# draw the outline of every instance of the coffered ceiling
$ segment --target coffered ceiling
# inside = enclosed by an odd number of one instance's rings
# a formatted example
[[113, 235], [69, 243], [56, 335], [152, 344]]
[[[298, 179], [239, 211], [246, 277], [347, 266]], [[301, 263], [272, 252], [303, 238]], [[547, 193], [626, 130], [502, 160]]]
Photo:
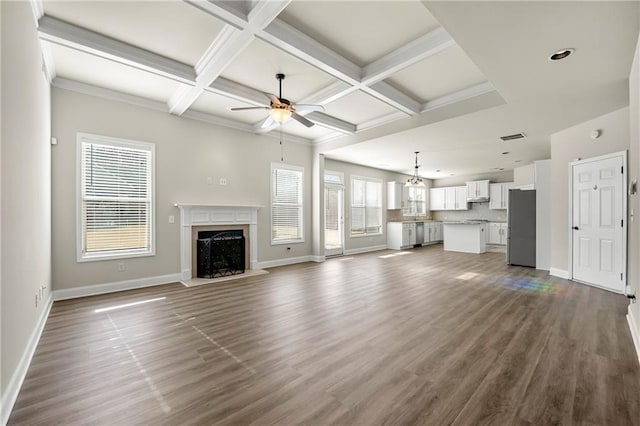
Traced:
[[[509, 169], [549, 156], [549, 134], [628, 104], [626, 84], [638, 31], [638, 4], [634, 2], [475, 2], [258, 0], [254, 1], [32, 1], [38, 22], [47, 71], [54, 85], [251, 132], [312, 144], [330, 158], [411, 174], [414, 151], [421, 151], [421, 173], [431, 178], [487, 172], [499, 168]], [[324, 105], [324, 111], [306, 115], [317, 125], [307, 128], [292, 119], [281, 126], [260, 127], [269, 113], [265, 110], [229, 111], [229, 107], [268, 105], [267, 93], [278, 93], [277, 73], [284, 73], [283, 96], [295, 103]], [[564, 47], [576, 48], [575, 54], [557, 64], [546, 59], [550, 53]], [[498, 136], [523, 131], [528, 138], [506, 145]]]

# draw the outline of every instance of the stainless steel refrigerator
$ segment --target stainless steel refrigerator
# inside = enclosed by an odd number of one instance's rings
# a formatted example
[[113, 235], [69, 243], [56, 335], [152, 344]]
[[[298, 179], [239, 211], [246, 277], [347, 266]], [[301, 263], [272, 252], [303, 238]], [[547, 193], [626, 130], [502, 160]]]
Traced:
[[527, 190], [511, 189], [509, 192], [508, 215], [507, 261], [508, 264], [521, 266], [536, 267], [536, 190]]

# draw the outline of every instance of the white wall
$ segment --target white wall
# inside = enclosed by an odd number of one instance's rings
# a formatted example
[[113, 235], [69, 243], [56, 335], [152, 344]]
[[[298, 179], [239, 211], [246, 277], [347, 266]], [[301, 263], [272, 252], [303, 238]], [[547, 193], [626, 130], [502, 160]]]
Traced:
[[[1, 277], [2, 293], [1, 318], [2, 328], [1, 363], [2, 423], [6, 420], [29, 361], [30, 345], [37, 334], [39, 319], [47, 310], [46, 298], [51, 294], [51, 231], [50, 126], [50, 89], [42, 71], [42, 63], [34, 18], [28, 2], [2, 2], [1, 31], [2, 72], [1, 81], [2, 90], [1, 203], [1, 246], [2, 258]], [[46, 285], [45, 298], [35, 307], [35, 296], [40, 285]]]
[[485, 180], [489, 180], [494, 183], [511, 182], [513, 181], [514, 175], [512, 170], [504, 170], [506, 171], [501, 171], [479, 174], [467, 175], [450, 177], [439, 179], [433, 179], [433, 187], [445, 187], [465, 185], [467, 181]]
[[[629, 79], [630, 89], [630, 137], [628, 162], [629, 166], [628, 174], [629, 182], [640, 179], [640, 37], [639, 39]], [[629, 216], [627, 221], [628, 227], [628, 246], [627, 279], [632, 293], [639, 297], [640, 283], [640, 216], [640, 194], [636, 193], [628, 197], [628, 206]], [[640, 343], [640, 337], [638, 333], [640, 325], [640, 303], [629, 304], [629, 316], [637, 351]], [[633, 211], [633, 217], [630, 216]]]
[[534, 162], [535, 176], [535, 181], [534, 186], [536, 190], [536, 268], [549, 271], [550, 267], [551, 229], [551, 207], [550, 203], [551, 193], [551, 181], [550, 176], [551, 160], [540, 160]]
[[513, 181], [515, 187], [521, 187], [526, 186], [533, 185], [535, 180], [535, 171], [534, 164], [530, 164], [524, 166], [518, 167], [513, 170]]
[[[560, 271], [568, 271], [568, 220], [569, 198], [568, 190], [569, 174], [569, 163], [579, 158], [584, 159], [615, 152], [623, 151], [629, 149], [629, 107], [621, 109], [566, 129], [551, 136], [551, 196], [550, 203], [552, 207], [551, 222], [551, 267]], [[591, 139], [590, 132], [598, 128], [603, 132], [599, 139]]]
[[[55, 88], [52, 94], [52, 133], [59, 141], [52, 151], [53, 206], [53, 281], [55, 290], [169, 275], [179, 273], [179, 212], [174, 203], [244, 204], [258, 204], [264, 206], [258, 212], [258, 262], [312, 255], [311, 209], [311, 146], [284, 141], [284, 163], [305, 167], [305, 243], [270, 246], [270, 162], [280, 162], [280, 147], [277, 139], [265, 136], [260, 136], [122, 103]], [[76, 132], [84, 132], [147, 142], [156, 143], [156, 256], [142, 258], [78, 263], [76, 259]], [[126, 270], [118, 273], [116, 265], [125, 262]], [[227, 186], [219, 186], [219, 178], [227, 178]], [[168, 224], [169, 214], [177, 217], [174, 224]], [[207, 184], [207, 178], [211, 178], [212, 184]]]

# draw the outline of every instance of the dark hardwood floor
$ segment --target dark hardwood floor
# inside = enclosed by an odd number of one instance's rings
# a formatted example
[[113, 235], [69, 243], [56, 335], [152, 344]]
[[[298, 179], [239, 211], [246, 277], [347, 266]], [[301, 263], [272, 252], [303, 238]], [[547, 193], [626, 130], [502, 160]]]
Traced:
[[[403, 253], [386, 251], [272, 269], [267, 275], [190, 288], [177, 284], [55, 303], [10, 420], [9, 424], [273, 424], [371, 424], [628, 425], [640, 423], [640, 370], [625, 317], [627, 302], [623, 296], [549, 276], [533, 269], [505, 266], [503, 253], [476, 255], [444, 252], [439, 244]], [[95, 310], [139, 301], [148, 303], [100, 312]]]

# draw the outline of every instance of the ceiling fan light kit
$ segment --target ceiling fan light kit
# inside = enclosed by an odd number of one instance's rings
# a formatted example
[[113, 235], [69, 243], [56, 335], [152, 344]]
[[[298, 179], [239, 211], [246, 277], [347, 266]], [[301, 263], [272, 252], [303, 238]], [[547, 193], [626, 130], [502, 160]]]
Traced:
[[282, 97], [282, 82], [285, 78], [285, 74], [279, 73], [274, 76], [279, 82], [279, 97], [271, 94], [266, 94], [270, 101], [270, 106], [244, 107], [230, 108], [231, 111], [249, 110], [258, 109], [269, 109], [269, 115], [260, 128], [269, 128], [274, 122], [281, 125], [290, 118], [294, 119], [307, 127], [312, 127], [314, 123], [295, 111], [305, 112], [324, 111], [324, 107], [320, 105], [294, 105], [288, 100]]

